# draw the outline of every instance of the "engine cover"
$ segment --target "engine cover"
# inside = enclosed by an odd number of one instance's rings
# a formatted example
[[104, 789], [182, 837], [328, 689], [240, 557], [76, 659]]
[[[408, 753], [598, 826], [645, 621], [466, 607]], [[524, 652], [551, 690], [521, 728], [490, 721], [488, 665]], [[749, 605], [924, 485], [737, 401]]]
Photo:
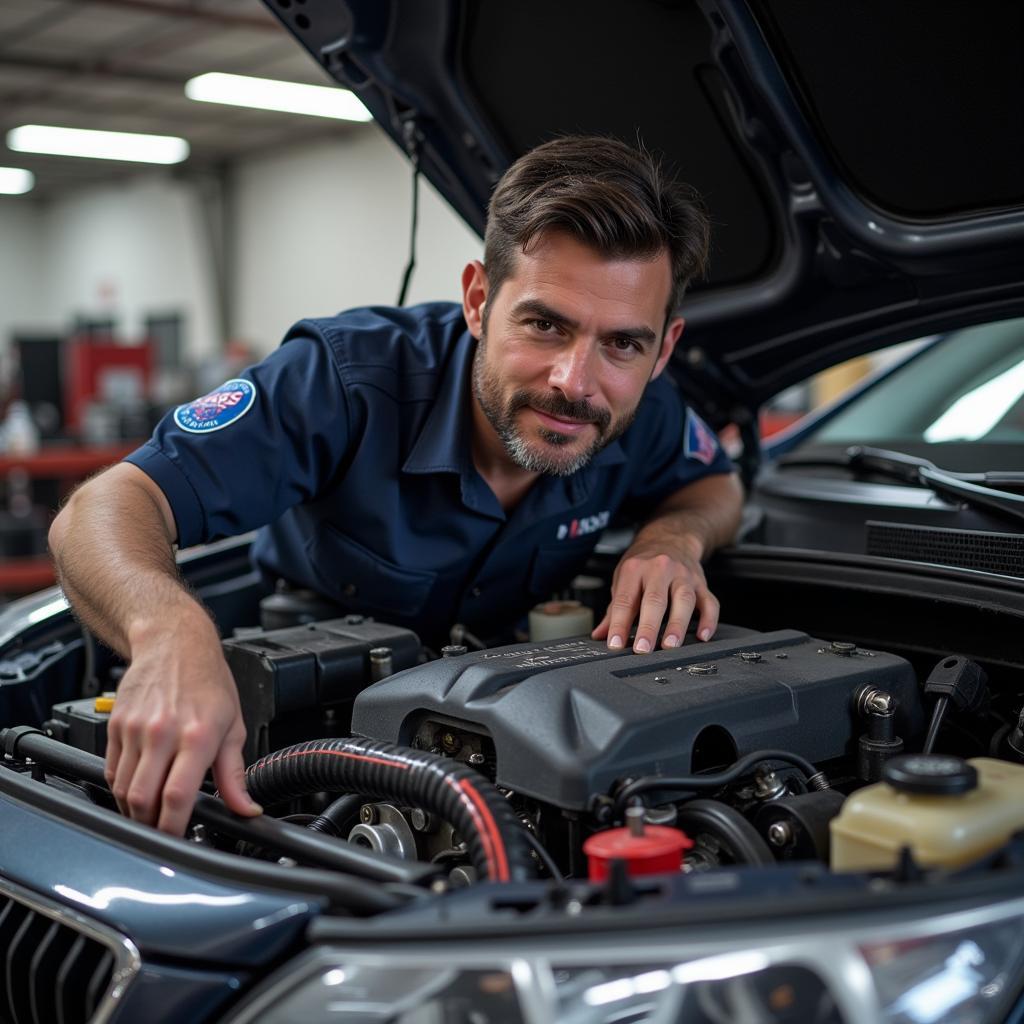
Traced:
[[736, 757], [767, 747], [795, 752], [814, 762], [853, 754], [862, 728], [853, 706], [855, 693], [867, 683], [890, 692], [897, 700], [897, 731], [906, 739], [919, 733], [924, 718], [912, 665], [898, 656], [819, 640], [789, 629], [764, 634], [722, 625], [714, 641], [640, 656], [625, 652], [609, 652], [603, 643], [582, 639], [510, 646], [448, 658], [401, 672], [366, 689], [355, 700], [352, 731], [365, 736], [409, 745], [425, 721], [440, 722], [489, 737], [494, 744], [497, 784], [565, 809], [586, 809], [592, 794], [607, 792], [616, 780], [650, 774], [685, 774], [708, 765], [694, 762], [694, 750], [734, 746]]

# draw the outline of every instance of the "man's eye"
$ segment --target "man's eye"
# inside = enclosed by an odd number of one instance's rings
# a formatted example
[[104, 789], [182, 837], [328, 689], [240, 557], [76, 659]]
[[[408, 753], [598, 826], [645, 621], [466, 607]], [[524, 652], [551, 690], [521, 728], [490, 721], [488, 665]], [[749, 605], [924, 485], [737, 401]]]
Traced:
[[612, 338], [610, 343], [613, 350], [616, 354], [631, 355], [642, 351], [639, 345], [634, 339], [625, 337]]
[[541, 319], [536, 319], [531, 322], [537, 331], [541, 333], [549, 333], [555, 330], [555, 325], [552, 321]]

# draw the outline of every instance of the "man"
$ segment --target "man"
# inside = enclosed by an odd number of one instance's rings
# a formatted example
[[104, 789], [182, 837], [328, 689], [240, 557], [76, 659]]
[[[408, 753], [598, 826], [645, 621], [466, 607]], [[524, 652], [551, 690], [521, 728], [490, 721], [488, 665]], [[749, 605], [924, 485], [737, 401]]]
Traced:
[[610, 608], [592, 635], [619, 649], [631, 641], [636, 653], [680, 644], [695, 610], [701, 641], [715, 633], [719, 609], [701, 570], [701, 559], [735, 534], [741, 501], [739, 486], [711, 431], [682, 403], [663, 372], [684, 327], [675, 312], [687, 282], [704, 268], [708, 223], [691, 192], [664, 180], [650, 156], [608, 139], [579, 137], [547, 142], [518, 161], [500, 181], [490, 204], [484, 259], [464, 268], [461, 305], [437, 303], [408, 309], [365, 309], [295, 326], [278, 350], [244, 375], [165, 418], [148, 444], [77, 491], [54, 522], [49, 538], [65, 591], [83, 621], [129, 661], [110, 722], [106, 777], [125, 814], [181, 834], [207, 768], [232, 811], [253, 815], [259, 810], [245, 792], [239, 700], [213, 624], [176, 575], [173, 549], [268, 524], [253, 547], [261, 572], [317, 591], [344, 607], [415, 629], [427, 643], [438, 644], [456, 621], [485, 636], [513, 621], [579, 570], [604, 526], [616, 513], [645, 521], [615, 571]]

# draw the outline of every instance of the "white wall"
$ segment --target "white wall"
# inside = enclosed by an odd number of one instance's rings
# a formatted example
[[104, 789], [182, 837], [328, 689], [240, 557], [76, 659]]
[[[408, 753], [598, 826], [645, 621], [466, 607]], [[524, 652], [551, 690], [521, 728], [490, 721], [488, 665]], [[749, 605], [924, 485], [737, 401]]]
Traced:
[[[408, 254], [411, 199], [411, 168], [384, 133], [372, 127], [338, 140], [239, 164], [235, 169], [233, 189], [234, 264], [236, 271], [232, 321], [235, 333], [264, 353], [274, 347], [287, 327], [301, 317], [328, 315], [350, 306], [395, 303]], [[417, 262], [407, 302], [459, 298], [460, 273], [467, 260], [481, 257], [482, 242], [446, 205], [427, 182], [421, 179]]]
[[38, 327], [43, 299], [41, 276], [42, 267], [40, 234], [42, 229], [42, 219], [39, 205], [29, 198], [0, 196], [0, 339], [6, 340], [13, 331]]
[[184, 315], [186, 351], [197, 357], [213, 351], [219, 341], [212, 273], [201, 219], [203, 215], [191, 185], [165, 174], [137, 176], [115, 186], [86, 189], [45, 205], [42, 239], [45, 265], [44, 317], [68, 325], [77, 314], [100, 319], [110, 316], [118, 322], [120, 334], [128, 340], [142, 336], [145, 316], [177, 311]]
[[[407, 256], [411, 192], [409, 164], [378, 128], [371, 126], [336, 140], [240, 161], [229, 173], [230, 334], [264, 353], [274, 348], [289, 325], [302, 317], [329, 314], [353, 305], [395, 302]], [[183, 313], [186, 351], [195, 360], [211, 360], [221, 345], [215, 277], [202, 208], [194, 185], [162, 171], [142, 174], [112, 186], [81, 189], [46, 203], [18, 197], [0, 202], [0, 356], [12, 330], [65, 331], [76, 316], [116, 319], [122, 338], [140, 337], [146, 315]], [[424, 181], [421, 186], [418, 265], [407, 302], [458, 297], [462, 265], [481, 254], [482, 244]]]

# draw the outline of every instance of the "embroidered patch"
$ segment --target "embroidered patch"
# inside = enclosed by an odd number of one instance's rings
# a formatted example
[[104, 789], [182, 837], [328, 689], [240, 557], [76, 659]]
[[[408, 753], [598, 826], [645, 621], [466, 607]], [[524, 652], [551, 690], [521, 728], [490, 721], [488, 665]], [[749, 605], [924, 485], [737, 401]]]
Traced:
[[684, 453], [686, 457], [696, 459], [706, 465], [710, 465], [714, 460], [718, 452], [719, 447], [716, 437], [710, 429], [704, 422], [692, 409], [688, 409], [685, 430], [685, 444]]
[[610, 518], [610, 511], [606, 510], [594, 515], [573, 520], [568, 523], [563, 523], [558, 526], [556, 535], [558, 540], [583, 536], [602, 530], [608, 525]]
[[177, 408], [174, 414], [174, 422], [185, 431], [202, 434], [219, 430], [232, 424], [246, 414], [254, 404], [256, 392], [253, 382], [243, 379], [231, 379], [204, 396]]

